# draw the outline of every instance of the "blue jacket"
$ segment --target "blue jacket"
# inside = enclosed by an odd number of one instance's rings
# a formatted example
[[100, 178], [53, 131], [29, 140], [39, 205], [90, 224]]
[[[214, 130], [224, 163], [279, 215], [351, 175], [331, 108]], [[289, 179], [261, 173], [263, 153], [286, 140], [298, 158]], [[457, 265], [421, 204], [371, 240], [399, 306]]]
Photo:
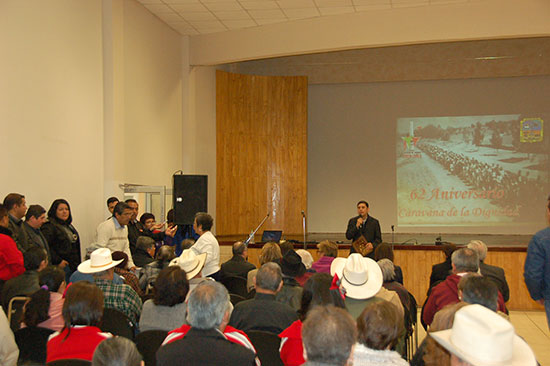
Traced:
[[532, 298], [535, 300], [543, 299], [550, 300], [550, 227], [548, 227], [538, 232], [532, 237], [527, 250], [527, 255], [524, 268], [524, 277], [526, 285]]

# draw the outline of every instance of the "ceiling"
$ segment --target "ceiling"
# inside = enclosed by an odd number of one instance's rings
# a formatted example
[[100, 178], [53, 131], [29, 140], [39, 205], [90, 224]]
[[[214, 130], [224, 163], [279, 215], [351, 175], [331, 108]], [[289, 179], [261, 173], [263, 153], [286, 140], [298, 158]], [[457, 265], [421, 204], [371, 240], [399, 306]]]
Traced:
[[138, 0], [150, 11], [182, 35], [192, 35], [213, 33], [259, 26], [267, 24], [285, 22], [293, 20], [328, 16], [340, 14], [406, 7], [421, 6], [431, 6], [450, 3], [465, 3], [478, 0]]

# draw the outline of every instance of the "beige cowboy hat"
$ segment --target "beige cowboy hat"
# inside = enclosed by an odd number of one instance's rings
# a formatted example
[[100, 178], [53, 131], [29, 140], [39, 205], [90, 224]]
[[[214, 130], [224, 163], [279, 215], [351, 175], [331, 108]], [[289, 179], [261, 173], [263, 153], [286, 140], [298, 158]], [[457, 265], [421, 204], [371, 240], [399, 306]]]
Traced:
[[201, 271], [204, 266], [207, 257], [207, 253], [202, 253], [198, 255], [191, 249], [188, 249], [183, 251], [179, 257], [175, 258], [170, 262], [170, 266], [178, 266], [186, 272], [188, 280], [192, 279], [194, 277]]
[[480, 305], [475, 304], [466, 306], [457, 311], [455, 315], [452, 329], [429, 333], [433, 338], [444, 348], [461, 359], [475, 366], [533, 366], [537, 364], [534, 353], [524, 340], [517, 336], [511, 323], [496, 313]]
[[342, 285], [346, 291], [346, 296], [355, 299], [367, 299], [376, 295], [381, 289], [383, 282], [383, 277], [381, 269], [374, 260], [363, 256], [358, 253], [353, 253], [347, 258], [335, 258], [332, 262], [330, 271], [332, 276], [336, 274], [341, 281]]
[[106, 248], [100, 248], [93, 251], [90, 256], [90, 259], [83, 262], [76, 268], [79, 272], [88, 274], [100, 272], [114, 267], [123, 261], [120, 260], [113, 261], [111, 251]]

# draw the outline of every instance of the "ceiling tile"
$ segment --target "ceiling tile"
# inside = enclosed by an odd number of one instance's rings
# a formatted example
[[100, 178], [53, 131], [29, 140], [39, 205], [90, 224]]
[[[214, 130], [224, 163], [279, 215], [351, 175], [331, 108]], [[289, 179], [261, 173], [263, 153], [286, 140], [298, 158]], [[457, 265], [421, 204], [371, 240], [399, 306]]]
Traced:
[[315, 4], [316, 3], [318, 7], [334, 7], [349, 6], [353, 5], [351, 0], [315, 0]]
[[228, 20], [244, 20], [251, 19], [250, 15], [245, 11], [243, 10], [239, 10], [241, 11], [215, 11], [213, 12], [217, 18], [223, 21]]
[[264, 25], [277, 23], [281, 23], [285, 21], [285, 19], [257, 19], [256, 22], [260, 25]]
[[350, 13], [355, 12], [355, 8], [352, 6], [344, 6], [340, 7], [320, 7], [319, 10], [323, 16], [328, 15], [332, 15]]
[[243, 10], [243, 9], [239, 3], [235, 2], [217, 2], [215, 3], [206, 3], [205, 5], [209, 10], [214, 11], [226, 11], [239, 10]]
[[274, 1], [268, 0], [270, 1], [264, 1], [254, 0], [250, 1], [246, 0], [248, 1], [240, 1], [241, 6], [248, 10], [253, 10], [274, 9], [279, 9], [279, 8], [278, 4]]
[[391, 5], [389, 4], [374, 4], [370, 5], [356, 5], [355, 8], [357, 12], [366, 11], [371, 11], [380, 10], [391, 9]]
[[203, 28], [207, 28], [211, 29], [216, 28], [224, 28], [225, 30], [225, 26], [218, 20], [197, 20], [195, 21], [189, 21], [189, 22], [194, 28], [198, 29]]
[[278, 0], [277, 2], [281, 8], [285, 9], [286, 8], [315, 8], [315, 3], [311, 0]]
[[212, 13], [208, 12], [186, 12], [181, 14], [184, 19], [190, 22], [195, 21], [217, 21], [215, 16]]
[[171, 8], [180, 13], [187, 12], [198, 12], [203, 11], [207, 12], [208, 10], [205, 6], [199, 3], [191, 3], [187, 4], [179, 4], [171, 5]]
[[216, 3], [222, 3], [220, 2], [229, 3], [238, 3], [238, 1], [236, 0], [200, 0], [203, 4]]
[[317, 8], [305, 8], [303, 9], [283, 9], [283, 11], [289, 19], [300, 19], [316, 17], [320, 16], [320, 14]]
[[173, 10], [168, 6], [164, 4], [144, 4], [145, 7], [149, 10], [155, 14], [168, 13], [173, 13]]
[[223, 20], [222, 22], [230, 29], [238, 29], [252, 27], [257, 26], [257, 23], [251, 19], [247, 20]]
[[156, 14], [159, 18], [166, 22], [171, 23], [176, 22], [183, 21], [182, 17], [179, 14], [175, 13], [168, 13], [164, 14]]
[[279, 9], [274, 9], [270, 10], [250, 10], [249, 13], [254, 19], [286, 19], [286, 17], [284, 13]]
[[357, 6], [362, 6], [379, 5], [383, 4], [386, 5], [390, 5], [391, 7], [391, 0], [352, 0], [354, 5]]
[[160, 0], [138, 0], [140, 3], [145, 4], [162, 4], [162, 1]]
[[172, 22], [168, 23], [170, 26], [179, 30], [195, 29], [187, 22], [183, 21], [180, 22]]
[[199, 0], [162, 0], [164, 3], [169, 4], [188, 4], [199, 3]]
[[392, 8], [407, 7], [425, 6], [429, 5], [429, 0], [392, 0]]

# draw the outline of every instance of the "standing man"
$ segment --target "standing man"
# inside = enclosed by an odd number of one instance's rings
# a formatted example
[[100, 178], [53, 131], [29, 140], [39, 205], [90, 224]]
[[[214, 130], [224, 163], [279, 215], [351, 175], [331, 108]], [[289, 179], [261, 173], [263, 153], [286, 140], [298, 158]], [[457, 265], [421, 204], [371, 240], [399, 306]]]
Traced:
[[107, 199], [107, 206], [108, 210], [111, 214], [112, 216], [114, 209], [114, 208], [119, 201], [120, 200], [116, 197], [111, 197]]
[[97, 247], [102, 248], [107, 248], [111, 250], [111, 252], [118, 251], [122, 251], [128, 255], [128, 268], [133, 271], [135, 267], [129, 247], [128, 234], [127, 226], [132, 215], [132, 210], [125, 202], [118, 202], [113, 211], [113, 216], [100, 224], [97, 228]]
[[[548, 324], [550, 328], [550, 226], [536, 233], [532, 238], [528, 246], [526, 259], [524, 267], [524, 277], [526, 285], [532, 298], [540, 304], [545, 306]], [[550, 195], [547, 201], [547, 205], [546, 209], [547, 219], [550, 225]]]
[[8, 229], [12, 231], [12, 237], [16, 243], [19, 250], [23, 253], [27, 248], [27, 244], [28, 238], [23, 228], [23, 217], [25, 216], [27, 209], [25, 196], [17, 193], [9, 193], [4, 199], [3, 204], [8, 211], [9, 221]]
[[138, 202], [134, 199], [128, 199], [124, 202], [128, 205], [132, 212], [132, 215], [128, 224], [128, 237], [130, 249], [133, 255], [136, 251], [137, 241], [140, 236], [146, 236], [151, 237], [154, 241], [159, 242], [164, 240], [165, 234], [169, 236], [173, 237], [177, 229], [177, 226], [171, 228], [167, 228], [165, 232], [153, 233], [153, 230], [162, 228], [165, 225], [161, 224], [157, 224], [153, 226], [150, 230], [146, 230], [143, 224], [139, 221], [137, 219], [139, 211], [139, 206]]
[[[346, 238], [349, 240], [356, 241], [362, 236], [367, 240], [367, 248], [371, 249], [369, 253], [366, 256], [374, 260], [374, 251], [377, 245], [382, 242], [380, 225], [378, 220], [368, 215], [369, 210], [369, 206], [367, 202], [362, 200], [357, 203], [357, 208], [358, 216], [351, 218], [348, 223], [346, 234]], [[356, 252], [355, 248], [352, 246], [349, 254], [351, 254]]]
[[31, 205], [26, 213], [25, 220], [23, 227], [28, 239], [27, 244], [27, 250], [31, 247], [35, 246], [44, 250], [47, 254], [48, 262], [55, 265], [59, 265], [62, 269], [68, 264], [65, 260], [64, 263], [52, 263], [51, 258], [51, 252], [47, 241], [40, 229], [46, 221], [46, 211], [41, 205]]

